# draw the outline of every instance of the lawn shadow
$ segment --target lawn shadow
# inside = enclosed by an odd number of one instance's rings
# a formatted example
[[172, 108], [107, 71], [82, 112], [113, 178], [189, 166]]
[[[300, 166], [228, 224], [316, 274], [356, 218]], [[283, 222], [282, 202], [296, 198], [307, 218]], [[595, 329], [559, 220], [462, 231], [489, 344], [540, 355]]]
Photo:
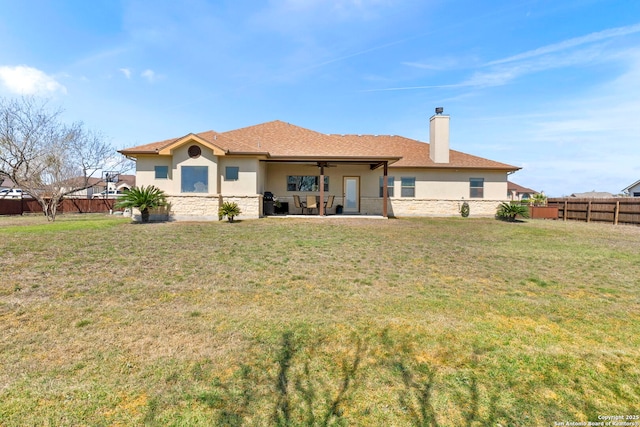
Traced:
[[[241, 366], [228, 382], [214, 381], [210, 391], [203, 392], [196, 396], [196, 400], [214, 410], [215, 425], [242, 426], [249, 417], [255, 416], [254, 410], [271, 400], [272, 411], [269, 424], [280, 427], [301, 426], [313, 426], [324, 427], [343, 424], [344, 407], [351, 391], [355, 386], [358, 372], [364, 351], [364, 347], [359, 339], [356, 343], [352, 358], [341, 360], [339, 384], [337, 390], [332, 381], [324, 381], [312, 368], [313, 359], [308, 355], [316, 352], [313, 346], [302, 352], [304, 348], [291, 331], [282, 334], [281, 341], [275, 361], [277, 366], [277, 374], [272, 379], [257, 372], [267, 372], [257, 367]], [[268, 387], [274, 393], [259, 393], [258, 389], [264, 383], [271, 383], [273, 387]]]

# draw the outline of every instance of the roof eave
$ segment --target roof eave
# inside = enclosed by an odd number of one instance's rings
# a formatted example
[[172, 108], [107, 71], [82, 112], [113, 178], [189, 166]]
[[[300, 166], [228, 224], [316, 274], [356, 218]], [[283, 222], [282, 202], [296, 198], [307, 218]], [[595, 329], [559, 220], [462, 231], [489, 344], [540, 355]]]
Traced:
[[302, 162], [328, 161], [341, 162], [377, 162], [384, 161], [395, 162], [399, 161], [402, 157], [398, 156], [341, 156], [319, 155], [306, 155], [302, 156], [298, 155], [278, 155], [276, 156], [272, 155], [270, 159], [271, 161], [293, 162], [297, 161]]
[[413, 168], [436, 169], [441, 169], [445, 170], [456, 169], [483, 170], [508, 171], [512, 171], [514, 172], [522, 169], [521, 167], [509, 166], [502, 167], [492, 166], [474, 166], [466, 165], [444, 164], [437, 164], [433, 165], [394, 165], [393, 168]]

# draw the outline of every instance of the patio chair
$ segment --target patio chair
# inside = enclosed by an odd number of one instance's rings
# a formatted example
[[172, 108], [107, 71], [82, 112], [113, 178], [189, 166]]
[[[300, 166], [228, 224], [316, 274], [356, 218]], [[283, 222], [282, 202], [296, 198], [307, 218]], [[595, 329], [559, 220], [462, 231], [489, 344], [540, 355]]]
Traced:
[[312, 209], [318, 209], [318, 203], [315, 195], [307, 195], [306, 202], [306, 208], [308, 212]]
[[325, 214], [326, 214], [328, 209], [332, 208], [335, 196], [333, 195], [329, 195], [326, 202], [325, 203]]
[[293, 196], [294, 202], [294, 206], [295, 204], [296, 209], [301, 209], [301, 210], [304, 215], [304, 211], [306, 208], [305, 204], [302, 202], [301, 201], [299, 195], [295, 195]]

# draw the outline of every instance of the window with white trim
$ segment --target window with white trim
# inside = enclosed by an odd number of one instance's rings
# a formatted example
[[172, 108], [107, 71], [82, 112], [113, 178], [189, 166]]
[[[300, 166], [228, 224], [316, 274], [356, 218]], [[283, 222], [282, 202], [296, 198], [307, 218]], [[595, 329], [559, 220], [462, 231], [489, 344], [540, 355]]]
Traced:
[[225, 167], [225, 180], [228, 181], [237, 181], [239, 178], [239, 167], [235, 166], [229, 166]]
[[401, 177], [401, 197], [415, 197], [415, 177]]
[[154, 169], [155, 175], [155, 179], [168, 179], [168, 166], [155, 166]]
[[[388, 197], [393, 197], [394, 195], [394, 177], [392, 176], [387, 176], [387, 191]], [[383, 182], [384, 178], [382, 175], [379, 179], [379, 197], [383, 197]]]
[[[319, 191], [320, 176], [287, 176], [287, 191]], [[329, 177], [324, 175], [324, 191], [329, 191]]]
[[208, 166], [181, 166], [181, 191], [184, 193], [208, 193]]
[[470, 178], [469, 183], [470, 181], [470, 198], [483, 198], [484, 196], [484, 178]]

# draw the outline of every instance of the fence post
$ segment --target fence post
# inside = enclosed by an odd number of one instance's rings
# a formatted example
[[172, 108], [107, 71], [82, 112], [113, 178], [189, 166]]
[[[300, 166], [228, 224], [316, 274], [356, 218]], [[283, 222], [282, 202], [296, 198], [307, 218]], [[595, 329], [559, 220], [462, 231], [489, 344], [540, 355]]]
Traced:
[[620, 206], [620, 200], [616, 201], [616, 202], [614, 214], [614, 225], [618, 225], [619, 214]]
[[586, 222], [589, 223], [590, 221], [591, 214], [592, 202], [590, 201], [588, 201], [587, 214]]
[[567, 214], [568, 206], [568, 202], [566, 199], [564, 202], [563, 217], [563, 221], [567, 221], [567, 217], [568, 213]]

